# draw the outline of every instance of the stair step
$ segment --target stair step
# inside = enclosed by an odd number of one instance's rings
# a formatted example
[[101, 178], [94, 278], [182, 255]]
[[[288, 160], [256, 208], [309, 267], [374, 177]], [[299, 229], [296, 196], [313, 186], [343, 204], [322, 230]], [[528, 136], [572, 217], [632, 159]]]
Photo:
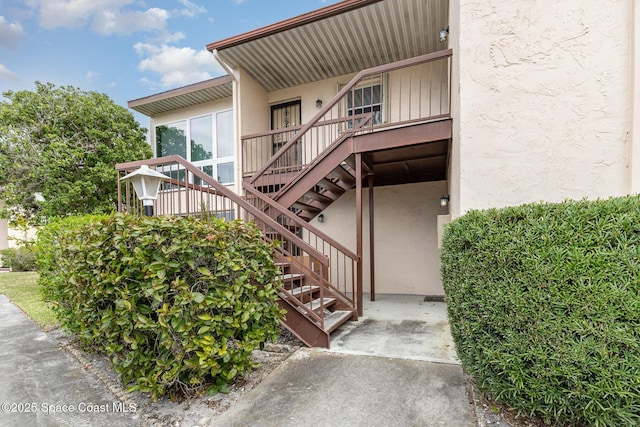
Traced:
[[319, 181], [317, 185], [333, 193], [342, 194], [346, 191], [343, 188], [326, 178], [324, 178]]
[[331, 173], [342, 181], [350, 185], [354, 184], [355, 182], [355, 177], [344, 168], [341, 166], [337, 166]]
[[327, 315], [324, 319], [324, 330], [330, 333], [331, 332], [336, 329], [351, 318], [353, 316], [353, 312], [344, 310], [337, 310]]
[[291, 274], [290, 273], [288, 274], [284, 274], [282, 277], [284, 281], [289, 282], [303, 279], [304, 278], [304, 274], [295, 273]]
[[311, 285], [306, 285], [304, 286], [298, 287], [291, 290], [290, 293], [295, 296], [298, 296], [302, 294], [308, 293], [310, 294], [320, 289], [320, 287], [319, 286]]
[[[321, 299], [319, 298], [305, 304], [310, 310], [315, 311], [322, 308], [327, 308], [336, 302], [336, 298], [325, 298]], [[321, 301], [324, 302], [324, 305], [321, 304]]]
[[331, 204], [335, 199], [311, 190], [304, 194], [308, 198], [319, 202], [323, 204]]
[[297, 201], [295, 202], [294, 202], [292, 206], [297, 209], [303, 210], [313, 214], [321, 212], [321, 209], [314, 206], [308, 205], [308, 204]]

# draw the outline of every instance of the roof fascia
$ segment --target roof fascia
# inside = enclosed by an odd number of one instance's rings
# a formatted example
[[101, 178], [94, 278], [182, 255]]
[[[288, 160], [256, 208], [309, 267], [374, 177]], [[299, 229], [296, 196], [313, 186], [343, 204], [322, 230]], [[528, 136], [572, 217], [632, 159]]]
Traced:
[[226, 84], [232, 82], [232, 77], [227, 75], [228, 76], [223, 76], [186, 86], [174, 89], [156, 94], [141, 98], [128, 101], [128, 107], [131, 108], [176, 97], [177, 96], [183, 95], [200, 91], [200, 90], [207, 89]]

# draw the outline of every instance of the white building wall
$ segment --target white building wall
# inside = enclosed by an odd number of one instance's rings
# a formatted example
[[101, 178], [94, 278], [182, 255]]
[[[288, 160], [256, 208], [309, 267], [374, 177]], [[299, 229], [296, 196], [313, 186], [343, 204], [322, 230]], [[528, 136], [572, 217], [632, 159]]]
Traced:
[[9, 247], [8, 234], [8, 221], [6, 220], [0, 220], [0, 250], [5, 249]]
[[454, 89], [453, 114], [455, 123], [451, 170], [452, 211], [455, 216], [473, 208], [486, 208], [540, 201], [606, 197], [626, 194], [630, 188], [630, 138], [632, 103], [632, 58], [633, 0], [588, 0], [565, 2], [553, 0], [520, 1], [506, 0], [464, 0], [451, 3], [451, 42], [454, 49], [454, 80], [459, 87]]
[[[444, 295], [439, 273], [440, 266], [437, 233], [437, 217], [447, 213], [447, 208], [440, 207], [439, 200], [446, 190], [446, 181], [432, 182], [380, 187], [374, 189], [374, 232], [376, 293], [412, 294], [417, 295]], [[321, 224], [315, 218], [312, 222], [313, 225], [355, 252], [356, 242], [355, 190], [351, 190], [323, 211], [324, 220]], [[365, 293], [370, 291], [368, 188], [364, 188], [363, 194], [363, 284]]]

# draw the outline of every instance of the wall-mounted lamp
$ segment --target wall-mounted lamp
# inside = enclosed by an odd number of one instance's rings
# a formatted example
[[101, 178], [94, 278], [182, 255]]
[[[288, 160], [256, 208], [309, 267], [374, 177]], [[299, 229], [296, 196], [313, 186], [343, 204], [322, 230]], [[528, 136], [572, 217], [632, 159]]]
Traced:
[[324, 222], [324, 214], [320, 214], [319, 216], [318, 214], [317, 221], [321, 223]]
[[321, 108], [323, 104], [323, 101], [321, 99], [317, 99], [316, 102], [316, 106], [317, 108]]
[[451, 198], [447, 195], [448, 196], [442, 196], [440, 199], [440, 206], [443, 207], [447, 207], [450, 199]]
[[442, 42], [446, 41], [447, 38], [449, 33], [449, 27], [444, 28], [440, 29], [439, 34], [439, 38], [440, 42]]

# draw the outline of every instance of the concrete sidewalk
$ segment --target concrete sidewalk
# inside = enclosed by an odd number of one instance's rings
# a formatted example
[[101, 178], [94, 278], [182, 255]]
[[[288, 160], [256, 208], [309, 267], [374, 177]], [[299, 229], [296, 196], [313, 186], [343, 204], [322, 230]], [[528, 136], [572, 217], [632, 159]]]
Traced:
[[[302, 348], [295, 353], [253, 389], [243, 394], [228, 410], [211, 421], [211, 426], [295, 426], [304, 425], [340, 427], [417, 426], [473, 427], [477, 425], [473, 406], [468, 399], [462, 370], [452, 348], [444, 304], [422, 302], [414, 297], [389, 297], [369, 308], [369, 314], [337, 335], [332, 351]], [[127, 411], [133, 409], [122, 403], [100, 382], [66, 351], [58, 347], [56, 341], [43, 332], [21, 311], [4, 296], [0, 294], [0, 426], [143, 426], [142, 415]]]
[[211, 426], [239, 426], [282, 427], [307, 425], [319, 427], [363, 426], [370, 427], [378, 426], [419, 427], [441, 426], [450, 427], [476, 427], [472, 404], [468, 401], [461, 366], [420, 361], [333, 353], [316, 349], [300, 349], [255, 388], [244, 395], [230, 409], [214, 419]]
[[34, 426], [134, 426], [141, 425], [139, 418], [134, 412], [126, 412], [135, 409], [121, 402], [108, 391], [106, 387], [82, 368], [81, 364], [66, 351], [60, 348], [5, 296], [0, 294], [0, 365], [2, 373], [0, 377], [0, 425], [13, 427]]
[[252, 426], [271, 427], [310, 425], [321, 427], [394, 426], [402, 427], [419, 426], [471, 427], [477, 425], [473, 404], [468, 399], [464, 377], [450, 333], [445, 303], [425, 302], [424, 297], [412, 295], [380, 295], [375, 303], [365, 298], [364, 315], [359, 321], [343, 325], [332, 337], [331, 350], [301, 349], [275, 370], [255, 388], [244, 395], [229, 410], [213, 420], [212, 426]]

